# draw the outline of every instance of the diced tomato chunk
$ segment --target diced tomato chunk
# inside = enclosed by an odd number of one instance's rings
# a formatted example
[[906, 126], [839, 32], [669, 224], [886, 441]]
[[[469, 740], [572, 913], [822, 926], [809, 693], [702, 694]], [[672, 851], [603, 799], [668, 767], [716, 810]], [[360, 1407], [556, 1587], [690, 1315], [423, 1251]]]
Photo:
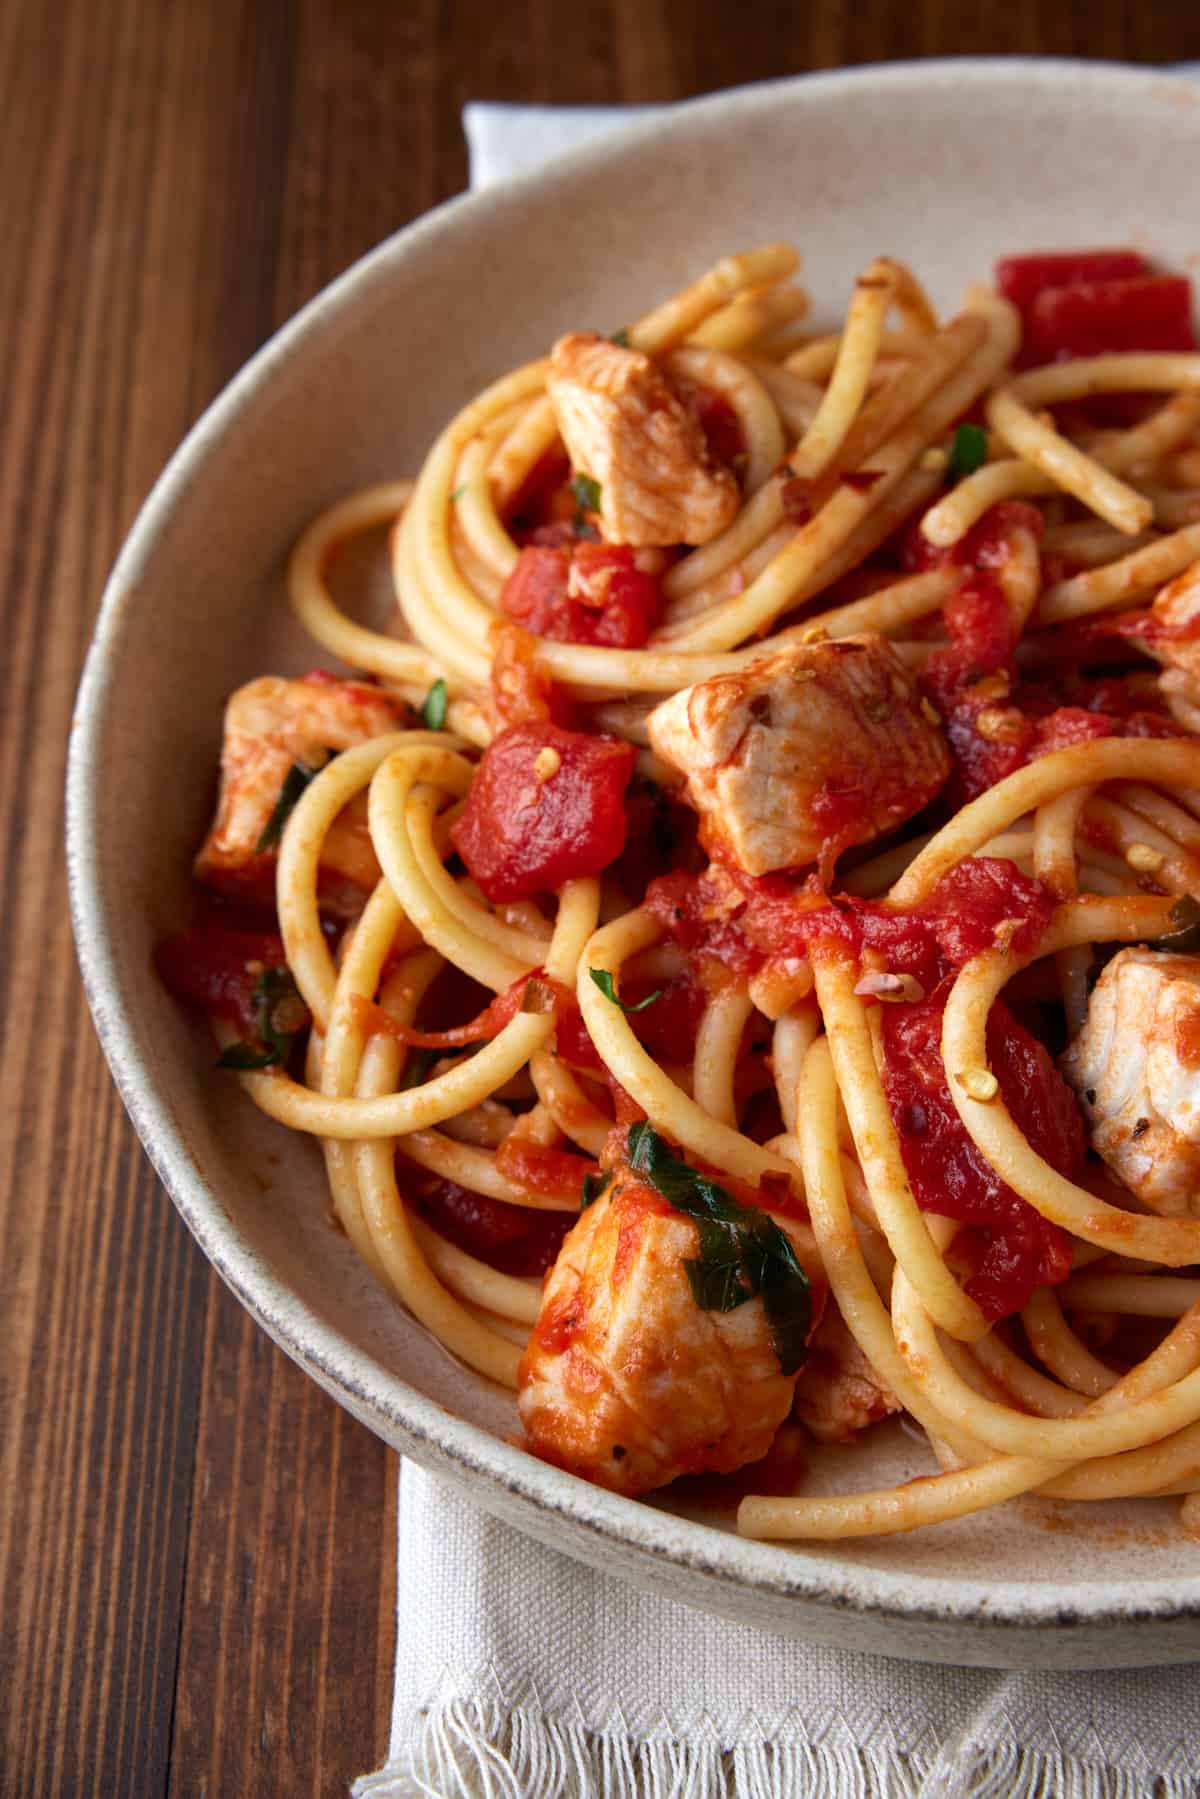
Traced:
[[[1191, 351], [1197, 347], [1193, 328], [1191, 282], [1184, 276], [1155, 273], [1145, 258], [1133, 249], [1101, 249], [1009, 257], [996, 264], [996, 282], [1000, 292], [1021, 310], [1024, 330], [1019, 365], [1024, 366], [1115, 352]], [[1106, 410], [1128, 396], [1103, 396]]]
[[450, 837], [487, 899], [500, 903], [556, 890], [570, 879], [598, 874], [621, 854], [625, 839], [624, 795], [637, 757], [632, 746], [612, 739], [567, 731], [545, 721], [516, 725], [498, 736], [484, 754], [463, 811]]
[[1135, 277], [1149, 272], [1149, 265], [1139, 252], [1126, 248], [1099, 248], [1073, 251], [1021, 254], [1000, 259], [995, 266], [995, 283], [1000, 293], [1024, 312], [1044, 290], [1062, 288], [1087, 283]]
[[[884, 1085], [913, 1192], [921, 1208], [964, 1221], [972, 1227], [967, 1247], [975, 1251], [976, 1267], [965, 1288], [989, 1318], [1006, 1316], [1022, 1308], [1037, 1285], [1060, 1283], [1071, 1270], [1070, 1239], [1005, 1184], [970, 1140], [951, 1098], [940, 1049], [943, 1008], [941, 999], [928, 1002], [883, 1007]], [[1082, 1123], [1073, 1093], [1058, 1074], [1046, 1050], [997, 1001], [988, 1020], [988, 1057], [1007, 1107], [1034, 1150], [1065, 1176], [1075, 1175], [1086, 1151]]]
[[255, 1034], [257, 1022], [253, 997], [264, 968], [283, 968], [287, 963], [281, 936], [277, 932], [240, 929], [218, 924], [203, 923], [163, 940], [155, 949], [154, 962], [160, 978], [174, 996], [236, 1026], [247, 1040]]
[[1197, 348], [1193, 327], [1191, 282], [1186, 276], [1150, 275], [1136, 278], [1087, 283], [1041, 292], [1027, 313], [1024, 346], [1025, 359], [1038, 363], [1116, 352], [1187, 352]]
[[552, 640], [621, 648], [638, 648], [646, 643], [657, 617], [661, 598], [658, 580], [638, 567], [633, 550], [627, 546], [582, 541], [553, 546], [539, 543], [523, 548], [499, 599], [502, 609], [532, 634]]
[[438, 1233], [469, 1254], [487, 1261], [492, 1267], [514, 1276], [538, 1276], [553, 1265], [568, 1229], [575, 1222], [573, 1213], [526, 1208], [468, 1190], [449, 1180], [428, 1180], [424, 1173], [406, 1166], [402, 1173], [402, 1187], [415, 1194], [416, 1209]]

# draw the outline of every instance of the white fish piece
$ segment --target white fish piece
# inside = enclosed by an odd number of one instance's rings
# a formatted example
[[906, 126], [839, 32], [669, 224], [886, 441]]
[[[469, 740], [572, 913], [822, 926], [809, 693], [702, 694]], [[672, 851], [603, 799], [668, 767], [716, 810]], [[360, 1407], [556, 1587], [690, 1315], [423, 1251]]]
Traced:
[[606, 541], [633, 546], [699, 545], [709, 541], [731, 524], [740, 507], [740, 491], [732, 473], [711, 460], [702, 430], [649, 357], [596, 334], [579, 332], [561, 338], [553, 348], [547, 387], [563, 441], [575, 470], [598, 484], [600, 530]]
[[1150, 628], [1144, 641], [1146, 650], [1168, 666], [1182, 669], [1200, 679], [1200, 561], [1197, 561], [1160, 589], [1150, 609]]
[[1060, 1059], [1061, 1071], [1076, 1093], [1089, 1126], [1091, 1144], [1115, 1174], [1149, 1210], [1164, 1216], [1200, 1215], [1200, 956], [1133, 947], [1121, 950], [1106, 966], [1092, 993], [1084, 1026]]
[[792, 1416], [820, 1441], [847, 1442], [864, 1429], [901, 1410], [900, 1402], [879, 1378], [831, 1300], [811, 1341], [807, 1360], [797, 1380]]
[[1164, 666], [1159, 683], [1171, 714], [1186, 730], [1195, 731], [1200, 727], [1200, 561], [1197, 561], [1161, 589], [1153, 602], [1146, 637], [1137, 639], [1143, 649]]
[[704, 820], [702, 834], [709, 851], [722, 850], [752, 877], [814, 861], [830, 843], [833, 853], [891, 831], [924, 807], [946, 780], [952, 764], [948, 747], [905, 666], [882, 636], [865, 634], [781, 649], [732, 674], [715, 676], [676, 693], [648, 714], [647, 727], [652, 749], [686, 776], [689, 799]]
[[519, 1407], [529, 1446], [543, 1458], [622, 1494], [642, 1494], [687, 1473], [730, 1471], [765, 1455], [791, 1406], [796, 1376], [782, 1374], [761, 1298], [751, 1298], [727, 1313], [701, 1308], [693, 1293], [685, 1263], [698, 1255], [697, 1226], [635, 1177], [619, 1176], [573, 1226], [547, 1279], [541, 1312], [520, 1367]]
[[[265, 857], [257, 848], [272, 817], [293, 763], [317, 770], [329, 756], [399, 727], [398, 706], [384, 691], [367, 684], [318, 673], [295, 680], [266, 675], [234, 691], [225, 709], [219, 797], [215, 819], [195, 861], [197, 879], [235, 892], [246, 890], [245, 876], [261, 875]], [[368, 888], [378, 879], [378, 864], [372, 852], [364, 815], [360, 821], [349, 807], [327, 836], [322, 852], [322, 867], [358, 886]]]

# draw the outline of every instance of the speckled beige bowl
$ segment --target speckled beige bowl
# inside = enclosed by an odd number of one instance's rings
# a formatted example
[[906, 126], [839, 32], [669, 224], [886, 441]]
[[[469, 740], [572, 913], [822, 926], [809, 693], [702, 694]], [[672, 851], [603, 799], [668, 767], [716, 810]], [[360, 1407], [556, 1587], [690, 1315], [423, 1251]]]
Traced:
[[[688, 1603], [783, 1632], [901, 1656], [1000, 1665], [1132, 1665], [1200, 1658], [1200, 1549], [1179, 1537], [1166, 1503], [1046, 1514], [1030, 1501], [915, 1538], [808, 1548], [741, 1542], [721, 1520], [700, 1521], [608, 1495], [533, 1460], [507, 1441], [515, 1416], [506, 1397], [456, 1366], [379, 1290], [327, 1225], [324, 1180], [315, 1148], [268, 1123], [211, 1066], [211, 1047], [155, 984], [150, 948], [182, 915], [190, 853], [205, 822], [224, 695], [252, 673], [312, 663], [285, 617], [280, 578], [284, 553], [309, 516], [349, 488], [414, 470], [435, 429], [477, 388], [573, 325], [612, 328], [731, 249], [783, 236], [799, 243], [819, 313], [837, 316], [855, 272], [877, 251], [906, 256], [948, 303], [1003, 250], [1130, 241], [1188, 268], [1200, 250], [1193, 177], [1200, 164], [1200, 99], [1185, 81], [1097, 65], [962, 61], [894, 67], [763, 86], [694, 104], [506, 188], [450, 204], [381, 247], [311, 305], [257, 356], [195, 428], [154, 490], [113, 573], [80, 695], [69, 774], [69, 857], [79, 950], [98, 1030], [125, 1101], [151, 1158], [203, 1249], [265, 1329], [331, 1393], [391, 1443], [462, 1485], [479, 1503], [558, 1547]], [[898, 1429], [866, 1451], [826, 1456], [816, 1480], [848, 1488], [924, 1467], [916, 1446]]]

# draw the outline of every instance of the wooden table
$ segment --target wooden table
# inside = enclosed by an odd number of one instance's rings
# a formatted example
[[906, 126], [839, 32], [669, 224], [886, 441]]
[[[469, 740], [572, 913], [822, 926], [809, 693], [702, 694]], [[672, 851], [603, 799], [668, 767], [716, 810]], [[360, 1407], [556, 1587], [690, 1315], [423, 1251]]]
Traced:
[[0, 358], [0, 565], [4, 568], [0, 777], [8, 951], [0, 976], [0, 1313], [7, 1337], [0, 1373], [0, 1793], [13, 1794], [336, 1794], [384, 1751], [390, 1700], [396, 1459], [271, 1347], [215, 1280], [151, 1174], [109, 1082], [81, 997], [65, 912], [60, 800], [71, 699], [105, 575], [151, 481], [187, 426], [268, 333], [369, 246], [465, 184], [460, 108], [470, 96], [562, 102], [657, 102], [787, 72], [881, 59], [962, 52], [1084, 53], [1160, 63], [1200, 55], [1200, 13], [1177, 0], [1021, 0], [993, 9], [974, 0], [811, 0], [810, 4], [664, 0], [475, 7], [410, 0], [0, 0]]

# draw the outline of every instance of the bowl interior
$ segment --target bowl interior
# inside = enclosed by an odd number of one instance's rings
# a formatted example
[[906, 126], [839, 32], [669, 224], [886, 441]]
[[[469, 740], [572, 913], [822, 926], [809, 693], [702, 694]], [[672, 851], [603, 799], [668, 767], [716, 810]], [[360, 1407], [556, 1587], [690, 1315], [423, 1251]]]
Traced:
[[[954, 62], [779, 83], [692, 105], [508, 188], [446, 207], [361, 263], [269, 345], [198, 426], [154, 492], [112, 578], [80, 701], [71, 765], [70, 863], [85, 978], [108, 1055], [144, 1141], [202, 1245], [275, 1337], [383, 1435], [470, 1481], [477, 1496], [570, 1548], [666, 1584], [679, 1595], [787, 1629], [799, 1599], [828, 1609], [811, 1629], [901, 1654], [955, 1653], [920, 1623], [948, 1621], [971, 1659], [1004, 1660], [1003, 1627], [1037, 1626], [1049, 1660], [1155, 1660], [1160, 1650], [1104, 1650], [1104, 1621], [1200, 1607], [1200, 1586], [1166, 1504], [1045, 1515], [1032, 1501], [920, 1537], [811, 1549], [742, 1544], [719, 1516], [698, 1523], [611, 1498], [533, 1462], [503, 1440], [515, 1427], [511, 1400], [457, 1366], [377, 1288], [330, 1225], [318, 1149], [268, 1123], [212, 1068], [208, 1042], [164, 995], [151, 970], [152, 945], [183, 916], [189, 860], [207, 819], [224, 697], [252, 673], [297, 671], [329, 661], [290, 624], [281, 587], [282, 558], [301, 527], [319, 509], [353, 487], [414, 472], [438, 427], [478, 389], [570, 328], [614, 329], [733, 249], [780, 237], [800, 245], [817, 323], [838, 318], [857, 270], [880, 251], [906, 258], [945, 306], [1008, 249], [1131, 242], [1183, 269], [1200, 258], [1200, 221], [1175, 195], [1200, 155], [1200, 96], [1183, 81], [1085, 65]], [[914, 1444], [897, 1428], [864, 1453], [831, 1452], [813, 1481], [849, 1488], [928, 1468]], [[888, 1616], [887, 1637], [864, 1639], [860, 1623]], [[1082, 1550], [1064, 1583], [1063, 1532]]]

